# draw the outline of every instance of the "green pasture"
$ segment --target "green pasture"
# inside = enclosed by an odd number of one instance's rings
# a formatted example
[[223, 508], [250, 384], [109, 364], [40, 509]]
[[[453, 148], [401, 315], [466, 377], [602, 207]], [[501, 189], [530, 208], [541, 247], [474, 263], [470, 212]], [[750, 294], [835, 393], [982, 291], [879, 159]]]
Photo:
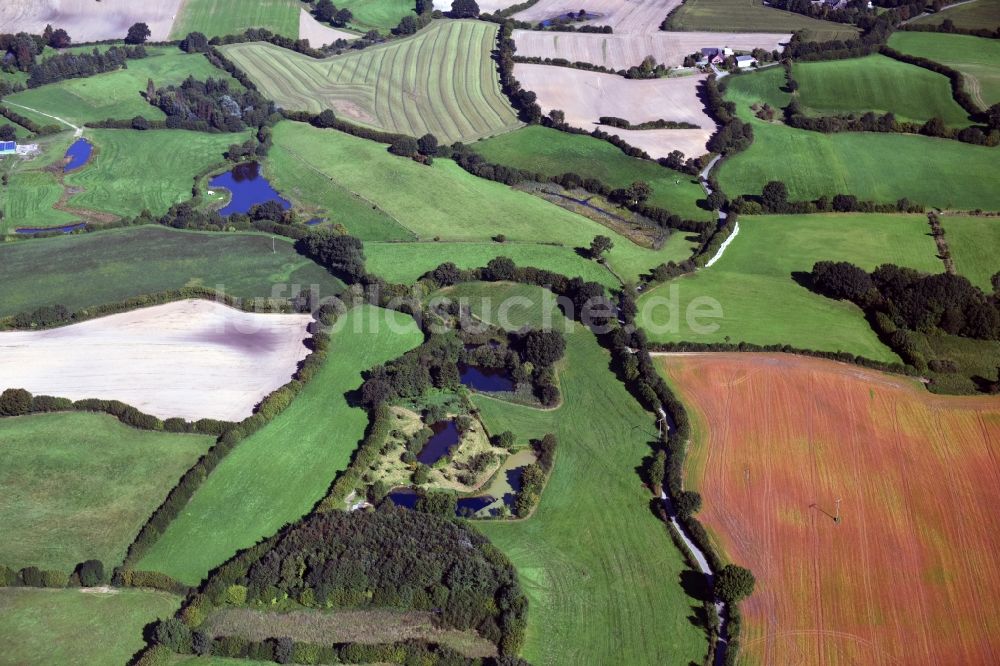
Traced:
[[180, 606], [181, 597], [163, 592], [131, 589], [115, 590], [108, 593], [82, 592], [78, 589], [1, 588], [0, 593], [0, 643], [3, 647], [2, 663], [24, 666], [39, 666], [57, 664], [125, 664], [146, 645], [143, 634], [146, 625], [172, 616]]
[[150, 57], [128, 61], [128, 68], [88, 77], [64, 80], [5, 97], [4, 101], [14, 111], [44, 125], [56, 122], [52, 119], [22, 108], [26, 107], [65, 119], [78, 126], [107, 119], [130, 119], [136, 116], [143, 116], [151, 120], [163, 120], [166, 116], [159, 109], [149, 104], [143, 96], [150, 78], [157, 87], [182, 83], [189, 75], [201, 80], [209, 78], [224, 78], [239, 86], [226, 72], [215, 67], [201, 54], [186, 54], [174, 47], [149, 47]]
[[940, 12], [916, 19], [913, 24], [939, 25], [946, 20], [951, 20], [957, 27], [965, 29], [994, 29], [1000, 25], [1000, 0], [976, 0], [969, 3], [963, 3]]
[[[569, 250], [588, 247], [595, 235], [606, 235], [613, 238], [615, 246], [607, 255], [609, 263], [622, 278], [632, 280], [663, 262], [683, 259], [690, 255], [692, 246], [683, 233], [674, 234], [659, 251], [641, 247], [598, 223], [560, 208], [541, 199], [500, 184], [473, 176], [450, 160], [437, 159], [431, 167], [389, 154], [383, 145], [334, 131], [317, 129], [301, 123], [284, 122], [276, 126], [274, 132], [275, 146], [316, 169], [339, 186], [372, 203], [419, 239], [485, 243], [498, 234], [504, 234], [510, 242], [547, 243]], [[460, 262], [461, 256], [454, 247], [441, 242], [442, 253], [425, 270], [446, 261]]]
[[345, 120], [391, 132], [418, 137], [428, 132], [434, 134], [442, 143], [467, 142], [509, 131], [521, 125], [500, 88], [496, 65], [490, 57], [496, 41], [496, 25], [483, 22], [441, 20], [410, 37], [320, 60], [266, 43], [233, 44], [222, 48], [225, 54], [250, 77], [263, 93], [286, 109], [318, 112], [330, 108]]
[[[843, 351], [885, 362], [898, 362], [896, 355], [878, 340], [860, 309], [850, 303], [829, 299], [814, 293], [795, 279], [797, 274], [809, 273], [817, 260], [849, 261], [868, 270], [886, 262], [930, 272], [943, 271], [925, 215], [826, 214], [744, 217], [739, 220], [740, 231], [716, 264], [655, 288], [640, 297], [638, 323], [653, 341], [719, 342], [792, 345], [796, 347], [825, 351]], [[721, 316], [689, 320], [689, 313], [712, 312], [714, 302], [721, 308]], [[701, 325], [714, 327], [714, 330], [700, 330]]]
[[216, 468], [152, 548], [136, 565], [137, 569], [161, 571], [188, 584], [197, 584], [211, 570], [239, 551], [276, 532], [283, 524], [300, 519], [322, 498], [339, 471], [345, 469], [369, 422], [365, 411], [348, 403], [346, 394], [362, 385], [361, 372], [398, 356], [421, 343], [422, 336], [412, 318], [397, 312], [362, 305], [342, 317], [333, 335], [328, 360], [293, 403], [263, 429], [239, 444]]
[[785, 32], [806, 31], [807, 39], [818, 41], [853, 38], [858, 30], [849, 25], [815, 19], [799, 14], [764, 6], [763, 0], [688, 0], [673, 14], [670, 28], [674, 30], [687, 31], [758, 32]]
[[[341, 292], [342, 284], [312, 261], [296, 253], [289, 240], [256, 233], [220, 233], [181, 231], [153, 225], [58, 237], [0, 244], [0, 317], [49, 305], [61, 304], [73, 310], [119, 301], [132, 297], [191, 286], [213, 289], [221, 286], [227, 294], [240, 298], [270, 297], [276, 285], [299, 284], [304, 289], [317, 284], [321, 297]], [[288, 289], [274, 295], [289, 296]]]
[[727, 82], [726, 98], [736, 104], [738, 114], [753, 126], [754, 142], [748, 149], [725, 160], [718, 169], [717, 177], [727, 195], [758, 194], [769, 180], [781, 180], [787, 184], [791, 199], [809, 199], [849, 192], [862, 200], [893, 202], [905, 197], [915, 202], [947, 209], [1000, 209], [1000, 171], [994, 167], [999, 154], [995, 149], [925, 136], [881, 133], [840, 133], [826, 134], [791, 128], [779, 123], [757, 119], [750, 108], [752, 104], [776, 100], [777, 92], [759, 93], [760, 88], [782, 80], [766, 71], [734, 77]]
[[[538, 410], [479, 395], [472, 397], [491, 433], [510, 429], [522, 442], [554, 431], [560, 439], [554, 469], [537, 510], [530, 519], [510, 522], [484, 521], [474, 524], [512, 559], [529, 600], [528, 627], [523, 657], [536, 664], [618, 663], [622, 664], [701, 663], [707, 650], [705, 632], [687, 619], [701, 603], [687, 596], [679, 583], [687, 568], [666, 532], [667, 528], [650, 510], [651, 497], [636, 472], [656, 436], [655, 417], [642, 409], [609, 369], [610, 358], [590, 332], [576, 324], [567, 338], [566, 358], [559, 364], [559, 378], [564, 402], [557, 410]], [[512, 294], [507, 285], [461, 285], [455, 294], [496, 298]], [[517, 285], [515, 294], [540, 299], [540, 289]], [[534, 310], [515, 324], [538, 322]]]
[[31, 565], [70, 573], [77, 564], [88, 559], [100, 559], [108, 569], [119, 564], [134, 536], [181, 476], [213, 443], [211, 437], [150, 432], [131, 429], [108, 415], [85, 413], [57, 413], [0, 419], [0, 454], [5, 462], [0, 468], [0, 528], [6, 536], [0, 543], [0, 564], [18, 568]]
[[63, 159], [66, 151], [73, 140], [72, 133], [61, 133], [54, 135], [32, 139], [41, 148], [41, 154], [29, 160], [14, 156], [0, 159], [0, 174], [9, 178], [6, 186], [0, 185], [0, 211], [4, 212], [0, 224], [0, 238], [20, 227], [50, 227], [74, 222], [78, 219], [69, 213], [53, 209], [53, 205], [59, 201], [64, 191], [55, 174], [49, 167]]
[[1000, 217], [954, 216], [949, 215], [940, 217], [945, 233], [945, 237], [958, 273], [966, 277], [988, 294], [993, 292], [991, 281], [992, 276], [1000, 271], [1000, 256], [997, 251], [1000, 246]]
[[686, 219], [713, 220], [713, 213], [698, 206], [697, 201], [706, 197], [696, 177], [663, 167], [651, 161], [630, 157], [608, 142], [588, 136], [567, 133], [537, 125], [532, 125], [503, 135], [478, 142], [471, 147], [490, 162], [554, 176], [572, 172], [586, 178], [595, 178], [613, 187], [625, 187], [636, 181], [645, 181], [652, 187], [653, 193], [647, 203], [670, 210]]
[[172, 28], [171, 39], [182, 39], [190, 32], [200, 32], [209, 37], [239, 34], [250, 28], [264, 28], [281, 35], [293, 38], [298, 38], [300, 8], [306, 6], [296, 0], [185, 0]]
[[376, 29], [385, 34], [396, 26], [404, 16], [414, 13], [414, 3], [407, 0], [340, 0], [334, 3], [338, 9], [347, 9], [351, 11], [353, 16], [350, 26], [359, 30], [366, 31]]
[[[996, 40], [963, 35], [901, 31], [893, 34], [889, 41], [889, 46], [904, 53], [929, 59], [955, 69], [963, 74], [966, 90], [983, 110], [1000, 101], [1000, 41]], [[975, 5], [986, 0], [976, 0]]]
[[190, 200], [195, 177], [214, 165], [225, 164], [224, 154], [230, 145], [244, 142], [249, 136], [249, 132], [216, 134], [179, 130], [91, 130], [86, 134], [95, 146], [94, 154], [87, 166], [66, 175], [65, 184], [84, 190], [70, 197], [68, 205], [123, 216], [136, 216], [147, 209], [154, 215], [163, 215], [173, 204]]

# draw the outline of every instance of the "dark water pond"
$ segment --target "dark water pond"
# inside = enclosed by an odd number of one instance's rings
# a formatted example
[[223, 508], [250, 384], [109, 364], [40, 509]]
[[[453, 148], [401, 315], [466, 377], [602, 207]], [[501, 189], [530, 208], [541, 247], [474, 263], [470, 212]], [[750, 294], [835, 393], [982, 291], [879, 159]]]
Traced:
[[315, 226], [325, 222], [325, 219], [321, 218], [313, 218], [304, 223], [308, 226]]
[[459, 366], [460, 380], [462, 384], [479, 391], [496, 392], [514, 391], [515, 383], [507, 368], [486, 368], [463, 364]]
[[586, 12], [582, 16], [577, 12], [570, 12], [565, 14], [561, 14], [544, 20], [539, 23], [543, 27], [548, 27], [551, 25], [562, 22], [566, 22], [590, 20], [596, 19], [601, 17], [601, 14]]
[[59, 227], [41, 228], [19, 228], [15, 230], [16, 233], [21, 234], [31, 235], [43, 233], [55, 232], [70, 233], [76, 230], [86, 227], [86, 223], [80, 223]]
[[291, 207], [291, 203], [280, 195], [261, 172], [259, 162], [250, 162], [235, 166], [231, 171], [216, 176], [209, 181], [209, 186], [213, 188], [225, 188], [231, 192], [232, 198], [228, 205], [219, 211], [222, 216], [227, 216], [234, 213], [247, 213], [252, 206], [270, 201], [276, 201], [286, 210]]
[[417, 455], [418, 462], [428, 465], [433, 465], [446, 455], [451, 447], [459, 443], [459, 433], [453, 420], [435, 422], [431, 427], [432, 436]]
[[506, 506], [513, 511], [516, 498], [520, 492], [522, 487], [522, 479], [524, 467], [518, 467], [506, 471], [507, 481], [513, 492], [504, 494], [503, 501]]
[[[462, 517], [470, 516], [495, 502], [495, 498], [491, 496], [480, 496], [476, 497], [459, 498], [457, 502], [456, 515]], [[397, 488], [388, 494], [388, 497], [396, 506], [408, 509], [414, 509], [418, 498], [417, 492], [410, 488]]]
[[83, 166], [90, 158], [93, 152], [93, 145], [85, 139], [80, 138], [76, 140], [68, 149], [65, 156], [71, 159], [64, 167], [64, 172], [70, 172]]

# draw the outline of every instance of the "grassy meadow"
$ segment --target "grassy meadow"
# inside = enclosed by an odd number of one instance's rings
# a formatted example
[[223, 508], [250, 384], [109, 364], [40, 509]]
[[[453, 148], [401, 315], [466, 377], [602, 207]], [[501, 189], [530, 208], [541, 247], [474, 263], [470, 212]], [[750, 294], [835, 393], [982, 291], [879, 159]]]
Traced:
[[939, 25], [946, 20], [951, 20], [956, 27], [967, 29], [995, 28], [1000, 25], [1000, 0], [976, 0], [975, 2], [963, 3], [948, 9], [914, 20], [915, 24]]
[[[824, 351], [843, 351], [885, 362], [899, 362], [898, 357], [877, 339], [860, 309], [850, 303], [829, 299], [814, 293], [796, 281], [795, 273], [808, 273], [818, 260], [849, 261], [870, 271], [881, 263], [892, 263], [928, 272], [943, 271], [925, 216], [842, 214], [795, 216], [741, 217], [740, 231], [717, 264], [655, 288], [640, 297], [638, 323], [653, 341], [672, 341], [783, 344]], [[719, 325], [715, 331], [698, 333], [687, 323], [686, 314], [693, 301], [706, 297], [721, 305], [722, 318], [700, 320], [702, 324]], [[675, 292], [679, 315], [676, 328], [671, 327], [671, 303]]]
[[209, 78], [226, 78], [238, 88], [239, 84], [224, 71], [212, 66], [203, 54], [185, 54], [175, 47], [149, 47], [150, 57], [128, 61], [128, 68], [84, 78], [68, 79], [4, 97], [4, 103], [10, 103], [13, 110], [43, 125], [56, 122], [49, 118], [19, 107], [27, 107], [63, 118], [76, 125], [108, 119], [130, 119], [136, 116], [143, 116], [151, 120], [163, 120], [166, 114], [149, 104], [143, 96], [150, 78], [159, 87], [181, 83], [189, 76], [203, 80]]
[[503, 135], [478, 142], [471, 147], [488, 161], [553, 176], [573, 172], [585, 178], [595, 178], [613, 187], [626, 187], [633, 182], [642, 180], [650, 184], [653, 193], [647, 203], [670, 210], [686, 219], [713, 220], [713, 213], [698, 206], [696, 202], [706, 197], [696, 177], [663, 167], [654, 162], [630, 157], [608, 142], [588, 136], [572, 134], [537, 125], [533, 125]]
[[512, 130], [521, 124], [500, 89], [496, 66], [489, 56], [495, 47], [497, 27], [493, 24], [470, 21], [437, 21], [413, 36], [322, 60], [318, 60], [266, 43], [235, 44], [223, 47], [223, 52], [252, 79], [262, 92], [286, 109], [318, 112], [331, 107], [342, 119], [379, 129], [418, 137], [430, 131], [443, 143], [466, 142]]
[[127, 427], [111, 416], [91, 413], [55, 413], [0, 419], [0, 454], [5, 462], [0, 468], [0, 529], [7, 537], [0, 542], [0, 563], [17, 568], [31, 565], [68, 572], [85, 559], [100, 559], [108, 570], [121, 563], [128, 546], [153, 510], [160, 504], [180, 477], [213, 443], [212, 437], [143, 431]]
[[183, 39], [188, 33], [196, 31], [211, 37], [242, 33], [249, 28], [264, 28], [285, 36], [293, 38], [298, 38], [300, 7], [305, 6], [296, 0], [255, 0], [251, 2], [244, 0], [185, 0], [172, 28], [171, 39]]
[[408, 0], [340, 0], [334, 4], [339, 9], [347, 9], [351, 11], [354, 17], [349, 26], [365, 32], [373, 29], [386, 33], [397, 25], [403, 17], [414, 12], [414, 4]]
[[345, 469], [369, 422], [363, 409], [349, 405], [345, 394], [361, 386], [361, 372], [396, 357], [421, 343], [422, 336], [413, 319], [400, 313], [361, 305], [342, 317], [332, 337], [328, 361], [286, 410], [261, 430], [238, 445], [211, 474], [164, 533], [135, 568], [160, 571], [189, 584], [197, 584], [206, 574], [238, 551], [276, 532], [281, 526], [306, 514], [325, 494], [337, 473]]
[[[963, 74], [967, 91], [983, 109], [1000, 102], [1000, 43], [996, 40], [963, 35], [901, 31], [893, 34], [889, 41], [889, 46], [904, 53], [929, 59], [953, 68]], [[986, 0], [977, 0], [973, 5], [981, 3]]]
[[56, 176], [49, 167], [62, 160], [73, 139], [72, 133], [65, 132], [32, 140], [40, 145], [41, 154], [30, 161], [11, 156], [0, 160], [0, 174], [8, 178], [7, 187], [0, 185], [0, 209], [4, 213], [0, 223], [0, 238], [20, 227], [41, 227], [58, 226], [74, 222], [79, 218], [67, 212], [54, 209], [53, 205], [58, 203], [64, 191]]
[[[275, 148], [310, 166], [338, 185], [376, 206], [420, 240], [432, 240], [485, 243], [498, 234], [504, 234], [508, 241], [562, 247], [569, 251], [587, 247], [596, 234], [614, 238], [615, 246], [607, 255], [609, 264], [624, 279], [634, 279], [664, 261], [681, 259], [690, 255], [692, 245], [683, 233], [674, 234], [659, 251], [641, 247], [598, 223], [560, 208], [539, 198], [469, 174], [451, 160], [437, 159], [431, 167], [389, 154], [383, 145], [334, 131], [317, 129], [301, 123], [285, 122], [274, 127]], [[471, 261], [461, 258], [464, 245], [440, 243], [442, 251], [416, 275], [445, 261], [467, 264], [479, 263], [480, 253]], [[397, 268], [413, 275], [413, 266]], [[381, 251], [392, 250], [388, 243]]]
[[146, 644], [143, 635], [145, 626], [159, 619], [171, 617], [180, 606], [181, 597], [158, 591], [126, 589], [105, 593], [82, 592], [78, 589], [1, 588], [0, 593], [0, 643], [3, 647], [3, 662], [25, 666], [60, 664], [125, 664]]
[[[528, 628], [523, 656], [534, 664], [612, 663], [637, 664], [701, 662], [707, 650], [705, 633], [687, 619], [699, 602], [685, 595], [680, 580], [687, 568], [663, 525], [650, 511], [651, 496], [634, 470], [650, 452], [649, 441], [656, 437], [655, 417], [642, 409], [609, 369], [609, 357], [590, 332], [575, 324], [567, 339], [566, 357], [558, 367], [564, 401], [557, 410], [537, 410], [478, 395], [472, 397], [490, 433], [511, 429], [521, 441], [553, 432], [560, 438], [554, 469], [535, 514], [525, 521], [481, 521], [475, 525], [512, 559], [529, 600]], [[535, 287], [472, 284], [449, 290], [450, 296], [493, 297], [517, 295], [539, 300], [542, 292]], [[538, 311], [511, 311], [524, 317], [513, 325], [537, 323]], [[486, 314], [474, 299], [470, 304], [479, 315]]]
[[766, 7], [761, 0], [688, 0], [672, 15], [670, 30], [693, 31], [753, 32], [792, 32], [804, 30], [808, 39], [816, 41], [839, 39], [848, 39], [856, 35], [857, 31], [853, 26], [810, 18], [800, 14]]
[[[3, 286], [3, 297], [0, 301], [0, 317], [48, 305], [61, 304], [73, 310], [119, 301], [132, 297], [190, 286], [197, 286], [213, 289], [221, 285], [227, 294], [240, 298], [269, 297], [275, 284], [318, 285], [321, 297], [341, 292], [342, 284], [312, 261], [296, 253], [289, 240], [264, 234], [248, 233], [228, 234], [174, 230], [163, 227], [145, 226], [5, 244], [0, 244], [0, 282]], [[275, 295], [287, 296], [288, 290]]]
[[1000, 258], [997, 254], [997, 248], [1000, 248], [1000, 217], [952, 216], [940, 217], [945, 233], [945, 237], [958, 273], [963, 275], [987, 293], [992, 293], [993, 289], [991, 282], [992, 276], [1000, 271]]
[[748, 149], [725, 160], [716, 172], [719, 182], [730, 197], [745, 194], [758, 194], [769, 180], [783, 180], [788, 187], [791, 199], [813, 199], [823, 195], [832, 196], [838, 193], [852, 193], [862, 200], [894, 202], [903, 197], [930, 206], [965, 209], [1000, 209], [1000, 172], [994, 167], [998, 154], [993, 148], [916, 135], [869, 133], [842, 133], [826, 134], [791, 128], [776, 122], [768, 122], [755, 118], [749, 106], [761, 102], [776, 103], [784, 94], [775, 88], [784, 80], [768, 70], [757, 73], [732, 77], [727, 81], [726, 98], [736, 104], [738, 114], [753, 126], [755, 140]]
[[137, 216], [145, 209], [156, 215], [163, 215], [173, 204], [190, 200], [194, 177], [215, 164], [224, 164], [224, 153], [231, 144], [244, 142], [249, 136], [248, 132], [214, 134], [181, 130], [89, 130], [87, 136], [95, 146], [94, 154], [87, 166], [66, 175], [65, 184], [83, 190], [69, 198], [68, 205], [123, 216]]

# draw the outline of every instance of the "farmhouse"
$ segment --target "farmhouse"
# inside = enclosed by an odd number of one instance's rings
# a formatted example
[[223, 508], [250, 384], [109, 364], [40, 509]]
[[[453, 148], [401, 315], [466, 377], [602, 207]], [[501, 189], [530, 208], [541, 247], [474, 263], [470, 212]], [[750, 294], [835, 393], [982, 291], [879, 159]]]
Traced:
[[746, 55], [736, 56], [736, 62], [739, 69], [744, 69], [749, 68], [754, 66], [758, 63], [757, 59], [751, 56]]

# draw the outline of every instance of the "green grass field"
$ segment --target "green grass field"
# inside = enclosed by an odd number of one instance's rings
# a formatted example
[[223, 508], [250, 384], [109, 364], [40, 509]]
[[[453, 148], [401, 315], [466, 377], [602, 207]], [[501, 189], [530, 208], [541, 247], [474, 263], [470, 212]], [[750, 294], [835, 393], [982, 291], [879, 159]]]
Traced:
[[945, 20], [951, 20], [957, 27], [967, 29], [980, 29], [985, 28], [994, 29], [1000, 25], [1000, 0], [977, 0], [973, 2], [960, 5], [926, 17], [922, 17], [913, 22], [917, 24], [939, 25]]
[[587, 178], [595, 178], [613, 187], [624, 187], [639, 179], [651, 185], [653, 193], [647, 203], [670, 210], [686, 219], [713, 220], [713, 213], [697, 206], [697, 201], [706, 197], [696, 178], [661, 166], [654, 162], [630, 157], [608, 142], [588, 136], [572, 134], [537, 125], [532, 125], [504, 135], [484, 140], [473, 145], [473, 149], [488, 161], [553, 176], [573, 172]]
[[412, 318], [397, 312], [362, 306], [345, 315], [334, 332], [328, 361], [290, 406], [267, 426], [237, 446], [210, 475], [178, 517], [135, 568], [164, 572], [186, 583], [195, 585], [213, 568], [231, 557], [236, 551], [276, 532], [281, 526], [306, 514], [324, 495], [338, 472], [345, 469], [367, 426], [368, 418], [363, 410], [349, 405], [344, 394], [361, 386], [361, 372], [396, 357], [419, 344], [423, 337]]
[[3, 647], [2, 663], [26, 666], [60, 664], [126, 664], [145, 644], [142, 631], [147, 624], [173, 615], [180, 606], [181, 598], [164, 592], [126, 589], [107, 594], [87, 593], [72, 589], [58, 590], [23, 588], [2, 588], [0, 592], [0, 643]]
[[[870, 271], [881, 263], [892, 263], [928, 272], [943, 272], [925, 216], [833, 214], [799, 216], [743, 217], [738, 234], [717, 264], [660, 286], [640, 298], [638, 323], [654, 341], [782, 343], [797, 347], [827, 351], [844, 351], [886, 362], [899, 361], [895, 354], [879, 341], [857, 306], [819, 296], [795, 281], [793, 272], [809, 273], [817, 260], [849, 261]], [[700, 324], [717, 325], [717, 330], [698, 332], [686, 319], [691, 302], [704, 296], [720, 304], [723, 317], [700, 319]], [[676, 291], [676, 327], [670, 322], [672, 294]]]
[[66, 132], [31, 140], [40, 146], [42, 154], [30, 160], [23, 160], [17, 157], [0, 158], [0, 175], [6, 175], [9, 181], [6, 187], [0, 185], [0, 209], [4, 214], [0, 222], [0, 238], [20, 227], [42, 227], [57, 226], [77, 221], [76, 217], [66, 212], [55, 210], [52, 206], [60, 200], [63, 190], [56, 177], [48, 168], [54, 163], [62, 159], [73, 138], [71, 133]]
[[800, 87], [797, 96], [805, 112], [810, 115], [832, 115], [873, 111], [879, 113], [893, 112], [900, 121], [924, 122], [933, 117], [941, 117], [949, 126], [966, 126], [970, 124], [967, 112], [954, 101], [948, 79], [943, 75], [880, 55], [861, 58], [821, 62], [796, 63], [793, 68], [793, 74]]
[[493, 24], [469, 21], [436, 21], [414, 36], [319, 61], [267, 43], [237, 44], [223, 47], [224, 53], [251, 78], [261, 91], [283, 108], [317, 113], [331, 107], [345, 120], [389, 131], [418, 137], [430, 131], [443, 143], [466, 142], [512, 130], [520, 126], [515, 113], [500, 90], [496, 66], [489, 56], [495, 45], [497, 28]]
[[[673, 235], [660, 251], [643, 248], [598, 223], [560, 208], [539, 198], [469, 174], [451, 160], [437, 159], [431, 167], [389, 154], [383, 145], [330, 130], [319, 130], [305, 124], [285, 122], [276, 126], [274, 132], [275, 146], [319, 171], [338, 185], [372, 203], [421, 240], [463, 241], [486, 242], [497, 234], [505, 234], [509, 241], [559, 245], [570, 251], [588, 246], [595, 235], [613, 237], [616, 246], [607, 254], [609, 263], [624, 279], [632, 279], [665, 261], [682, 259], [690, 255], [692, 246], [683, 233]], [[417, 274], [446, 261], [467, 264], [479, 262], [479, 253], [471, 263], [461, 257], [462, 245], [440, 243], [441, 252]], [[412, 267], [399, 267], [408, 270], [412, 276]]]
[[[890, 38], [889, 45], [896, 50], [909, 54], [930, 59], [955, 69], [963, 74], [967, 91], [980, 106], [984, 109], [1000, 101], [1000, 44], [997, 40], [961, 35], [913, 32], [897, 32]], [[977, 0], [971, 7], [985, 0]]]
[[0, 454], [5, 462], [0, 468], [0, 528], [7, 537], [0, 542], [0, 563], [17, 568], [31, 565], [68, 572], [85, 559], [100, 559], [108, 570], [122, 562], [126, 549], [152, 511], [160, 504], [180, 477], [213, 443], [211, 437], [148, 432], [126, 427], [111, 416], [86, 413], [57, 413], [0, 419]]
[[791, 128], [779, 123], [768, 123], [754, 117], [749, 105], [763, 101], [773, 103], [781, 93], [769, 87], [782, 80], [766, 70], [758, 73], [733, 77], [727, 81], [726, 99], [736, 103], [738, 115], [753, 125], [755, 140], [748, 149], [725, 160], [717, 171], [717, 177], [727, 195], [758, 194], [769, 180], [783, 180], [787, 185], [792, 199], [811, 199], [843, 193], [855, 194], [859, 199], [892, 202], [904, 197], [923, 204], [948, 209], [1000, 209], [1000, 171], [995, 168], [998, 152], [991, 148], [916, 135], [870, 133], [843, 133], [825, 134]]
[[141, 93], [145, 93], [148, 80], [152, 79], [157, 86], [180, 84], [190, 75], [197, 79], [224, 78], [239, 88], [238, 83], [224, 71], [214, 67], [202, 54], [186, 54], [174, 47], [149, 47], [150, 57], [128, 61], [128, 68], [95, 76], [66, 80], [32, 89], [6, 97], [3, 103], [11, 105], [11, 109], [44, 125], [56, 121], [16, 106], [27, 107], [66, 119], [76, 125], [108, 119], [129, 119], [140, 115], [152, 120], [163, 120], [166, 114], [147, 102]]
[[279, 34], [293, 38], [298, 38], [300, 8], [305, 6], [295, 0], [255, 0], [251, 2], [244, 0], [185, 0], [173, 26], [171, 33], [171, 39], [183, 39], [188, 33], [198, 31], [209, 37], [242, 33], [249, 28], [265, 28]]
[[[590, 332], [575, 324], [558, 374], [564, 401], [560, 408], [546, 412], [481, 396], [472, 398], [490, 432], [513, 430], [521, 441], [553, 432], [560, 438], [554, 469], [537, 511], [530, 519], [512, 522], [480, 521], [475, 525], [512, 559], [529, 600], [528, 627], [523, 657], [536, 664], [616, 663], [620, 664], [701, 663], [707, 649], [704, 631], [688, 621], [694, 607], [701, 604], [684, 594], [679, 579], [686, 568], [665, 527], [650, 511], [651, 494], [644, 489], [635, 469], [650, 451], [648, 442], [656, 436], [655, 418], [640, 407], [608, 368], [609, 357]], [[524, 286], [461, 285], [454, 293], [471, 297], [515, 294], [540, 299], [540, 289]], [[537, 312], [525, 313], [525, 318], [512, 324], [536, 323]]]
[[941, 216], [941, 222], [945, 232], [945, 237], [951, 252], [958, 273], [965, 276], [987, 293], [992, 293], [991, 277], [1000, 271], [1000, 259], [997, 255], [997, 248], [1000, 248], [1000, 219], [993, 217], [955, 216]]
[[71, 196], [68, 205], [123, 216], [138, 216], [145, 208], [155, 215], [162, 215], [173, 205], [190, 199], [195, 176], [213, 165], [225, 163], [224, 154], [231, 144], [245, 141], [250, 133], [223, 133], [215, 134], [178, 130], [91, 130], [86, 134], [95, 146], [94, 155], [86, 166], [67, 175], [64, 182], [69, 186], [82, 188], [83, 192]]
[[672, 18], [671, 29], [687, 31], [756, 32], [794, 32], [800, 30], [807, 30], [807, 38], [816, 41], [851, 38], [857, 34], [856, 29], [849, 25], [814, 19], [798, 14], [764, 6], [762, 0], [691, 0], [681, 5]]
[[408, 0], [341, 0], [335, 4], [338, 9], [349, 9], [354, 17], [350, 24], [354, 28], [364, 31], [375, 29], [385, 33], [396, 26], [403, 17], [414, 12], [414, 4]]
[[[318, 285], [320, 297], [340, 293], [342, 284], [313, 262], [295, 252], [290, 241], [276, 237], [272, 248], [272, 237], [264, 234], [229, 234], [172, 230], [164, 227], [145, 226], [5, 244], [0, 244], [0, 317], [47, 305], [61, 304], [73, 310], [120, 301], [131, 297], [189, 286], [200, 286], [213, 289], [222, 284], [226, 293], [239, 298], [271, 296], [275, 284]], [[288, 297], [288, 290], [275, 295]]]

